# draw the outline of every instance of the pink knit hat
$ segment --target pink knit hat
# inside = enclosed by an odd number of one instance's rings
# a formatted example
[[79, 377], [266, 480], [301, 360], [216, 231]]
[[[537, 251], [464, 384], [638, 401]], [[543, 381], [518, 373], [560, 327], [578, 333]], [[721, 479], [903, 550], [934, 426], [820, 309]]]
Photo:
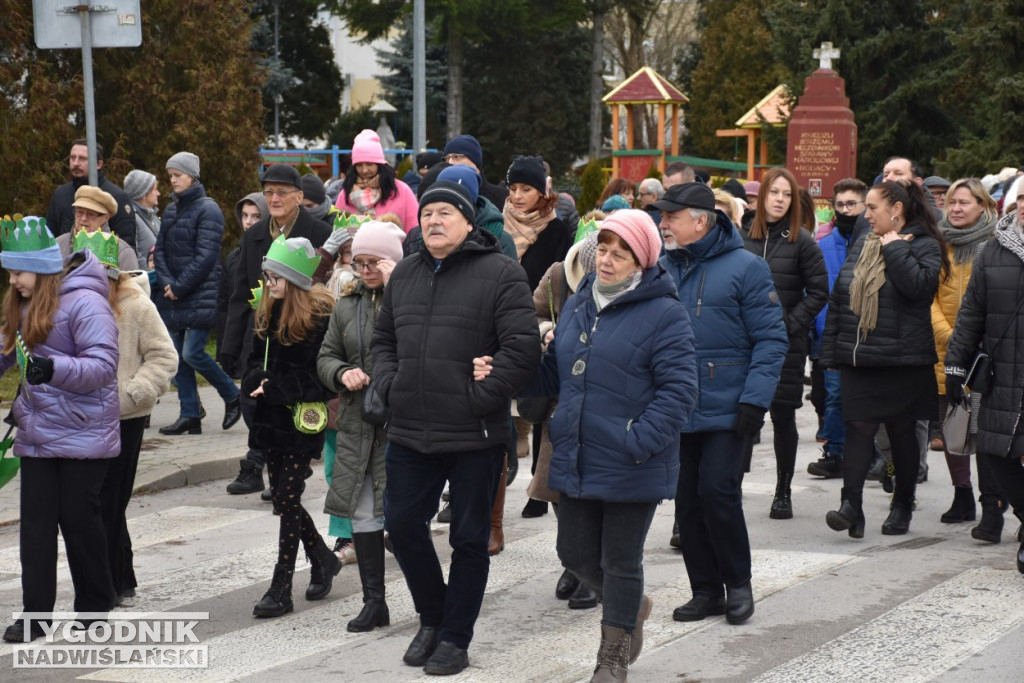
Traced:
[[352, 164], [367, 162], [366, 163], [387, 164], [379, 137], [373, 130], [368, 129], [364, 129], [355, 138], [352, 149]]
[[652, 219], [646, 211], [637, 209], [623, 209], [615, 212], [602, 221], [600, 225], [600, 230], [613, 232], [621, 238], [628, 246], [640, 264], [641, 268], [645, 269], [653, 267], [657, 262], [662, 245], [659, 233]]
[[369, 255], [397, 262], [402, 260], [403, 256], [402, 246], [406, 235], [404, 231], [393, 223], [377, 221], [369, 221], [361, 224], [352, 241], [352, 256]]

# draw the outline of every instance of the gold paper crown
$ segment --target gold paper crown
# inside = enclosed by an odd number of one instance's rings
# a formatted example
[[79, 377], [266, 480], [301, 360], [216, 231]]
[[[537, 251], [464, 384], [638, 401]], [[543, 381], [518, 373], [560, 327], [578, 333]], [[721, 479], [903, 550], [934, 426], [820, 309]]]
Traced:
[[343, 212], [335, 216], [334, 226], [334, 230], [344, 229], [348, 229], [353, 233], [363, 223], [374, 220], [373, 216], [368, 216], [354, 215]]
[[592, 219], [588, 221], [585, 221], [581, 219], [578, 225], [574, 242], [578, 242], [585, 238], [590, 233], [598, 230], [598, 226], [596, 220]]

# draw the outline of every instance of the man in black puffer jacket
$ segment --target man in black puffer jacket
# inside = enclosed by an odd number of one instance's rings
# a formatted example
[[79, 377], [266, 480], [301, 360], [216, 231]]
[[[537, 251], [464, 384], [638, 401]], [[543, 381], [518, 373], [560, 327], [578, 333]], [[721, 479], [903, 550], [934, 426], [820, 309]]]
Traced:
[[[469, 665], [467, 651], [488, 579], [490, 518], [509, 437], [510, 398], [530, 381], [540, 361], [540, 345], [532, 298], [523, 269], [515, 261], [501, 254], [494, 235], [474, 227], [474, 205], [468, 188], [454, 181], [438, 180], [421, 196], [419, 217], [424, 236], [421, 250], [398, 263], [388, 282], [372, 342], [374, 387], [386, 400], [391, 411], [386, 459], [387, 483], [384, 500], [386, 526], [421, 620], [421, 628], [402, 659], [411, 666], [423, 666], [427, 674], [456, 674]], [[453, 549], [450, 582], [446, 585], [427, 524], [435, 512], [446, 479], [450, 482], [452, 516], [449, 543]], [[491, 367], [488, 378], [474, 382], [474, 359]]]

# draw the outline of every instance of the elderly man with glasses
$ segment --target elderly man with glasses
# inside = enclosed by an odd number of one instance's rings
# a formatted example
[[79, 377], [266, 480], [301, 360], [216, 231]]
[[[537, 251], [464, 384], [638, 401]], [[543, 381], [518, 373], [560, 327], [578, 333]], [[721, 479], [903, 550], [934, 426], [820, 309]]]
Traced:
[[[330, 227], [314, 217], [302, 205], [303, 196], [300, 175], [295, 168], [286, 164], [274, 164], [266, 170], [261, 180], [269, 214], [243, 234], [239, 243], [240, 252], [229, 299], [227, 317], [219, 360], [225, 371], [234, 376], [237, 372], [239, 360], [247, 358], [250, 351], [252, 332], [252, 310], [248, 302], [253, 288], [257, 287], [262, 276], [262, 262], [273, 240], [281, 234], [308, 239], [315, 248], [322, 247], [332, 232]], [[238, 477], [228, 487], [229, 493], [251, 493], [264, 490], [262, 471], [265, 463], [263, 453], [251, 450], [241, 461]], [[244, 394], [241, 398], [242, 415], [247, 425], [251, 425], [255, 403]]]

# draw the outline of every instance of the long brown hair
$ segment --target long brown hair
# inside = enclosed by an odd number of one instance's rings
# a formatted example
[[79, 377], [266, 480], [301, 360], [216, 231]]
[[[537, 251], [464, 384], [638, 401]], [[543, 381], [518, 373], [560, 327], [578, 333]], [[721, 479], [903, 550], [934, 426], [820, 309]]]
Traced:
[[[310, 290], [304, 290], [285, 280], [286, 284], [284, 296], [281, 300], [282, 309], [276, 333], [280, 343], [286, 347], [304, 341], [315, 326], [315, 319], [330, 316], [336, 301], [327, 288], [319, 284], [313, 285]], [[260, 337], [266, 338], [270, 322], [272, 308], [278, 300], [274, 299], [264, 284], [264, 291], [255, 314], [254, 329]]]
[[596, 208], [600, 208], [604, 203], [608, 199], [613, 195], [620, 194], [628, 190], [633, 190], [634, 186], [631, 182], [623, 178], [617, 178], [611, 180], [606, 186], [602, 192], [596, 204]]
[[[12, 286], [6, 292], [3, 304], [4, 319], [1, 329], [4, 338], [3, 353], [10, 353], [14, 350], [16, 338], [20, 326], [24, 341], [29, 349], [44, 342], [54, 326], [54, 317], [58, 307], [58, 297], [60, 285], [64, 276], [64, 272], [53, 274], [36, 274], [36, 284], [31, 298], [25, 298]], [[22, 311], [27, 308], [23, 319]]]
[[776, 167], [768, 170], [761, 182], [757, 200], [757, 208], [749, 234], [752, 239], [766, 239], [768, 231], [765, 207], [769, 190], [776, 180], [783, 177], [789, 184], [792, 192], [790, 207], [783, 219], [788, 219], [789, 229], [788, 242], [796, 242], [799, 238], [799, 232], [802, 227], [802, 215], [798, 184], [793, 174], [783, 167]]

